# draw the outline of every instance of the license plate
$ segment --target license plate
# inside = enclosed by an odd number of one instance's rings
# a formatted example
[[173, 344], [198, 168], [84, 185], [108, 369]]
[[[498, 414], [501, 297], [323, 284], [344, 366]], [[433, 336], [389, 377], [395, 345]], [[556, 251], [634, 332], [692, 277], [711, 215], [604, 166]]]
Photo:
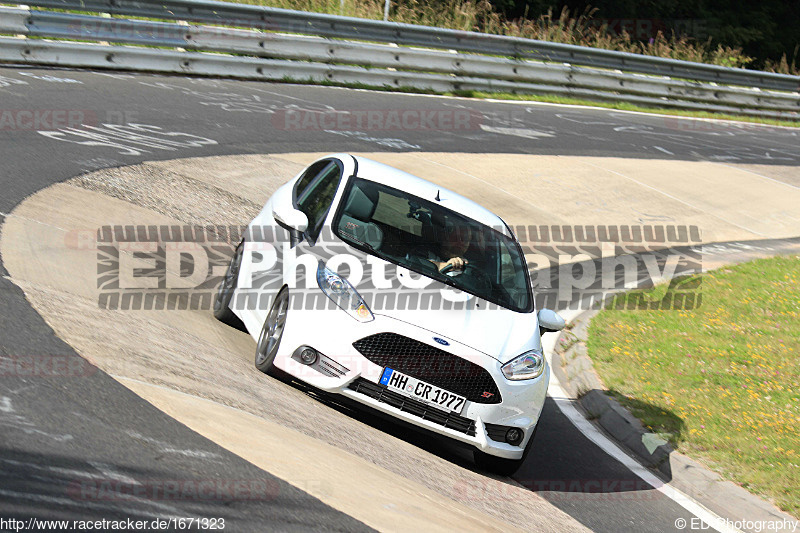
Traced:
[[380, 383], [397, 392], [420, 401], [427, 404], [436, 406], [442, 409], [459, 413], [465, 404], [466, 398], [453, 393], [397, 371], [388, 367], [385, 367], [381, 376]]

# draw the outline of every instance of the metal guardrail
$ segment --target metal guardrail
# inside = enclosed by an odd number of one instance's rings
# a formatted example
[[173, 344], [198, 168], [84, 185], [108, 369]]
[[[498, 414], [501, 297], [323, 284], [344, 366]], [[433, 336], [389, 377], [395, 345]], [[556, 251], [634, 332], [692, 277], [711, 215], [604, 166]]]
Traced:
[[562, 63], [725, 84], [793, 92], [800, 90], [800, 77], [712, 65], [521, 38], [406, 24], [314, 13], [300, 12], [276, 8], [238, 4], [211, 0], [32, 0], [26, 3], [33, 6], [99, 12], [120, 15], [209, 23], [232, 26], [240, 26], [274, 31], [436, 48]]
[[[174, 48], [177, 52], [124, 46], [105, 46], [26, 39], [0, 38], [0, 61], [21, 61], [30, 63], [189, 73], [275, 80], [290, 79], [452, 91], [461, 90], [544, 93], [600, 100], [624, 101], [644, 105], [667, 106], [783, 118], [797, 118], [800, 110], [800, 94], [720, 85], [576, 66], [440, 50], [426, 49], [222, 27], [122, 19], [14, 8], [0, 8], [0, 33], [51, 38], [98, 41]], [[163, 16], [163, 5], [179, 4], [185, 9], [208, 9], [208, 4], [249, 12], [265, 10], [278, 11], [296, 25], [305, 15], [311, 19], [330, 16], [216, 2], [192, 2], [190, 7], [182, 0], [155, 3], [150, 0], [139, 0], [137, 15]], [[259, 22], [227, 19], [228, 24], [275, 29], [274, 21], [263, 18]], [[109, 9], [109, 0], [85, 0], [79, 9]], [[41, 4], [78, 9], [75, 0], [35, 0]], [[208, 13], [171, 13], [170, 18], [208, 18]], [[189, 51], [185, 49], [236, 54], [227, 56]], [[313, 23], [314, 31], [304, 28], [302, 33], [321, 33]], [[113, 0], [113, 4], [130, 4], [129, 0]], [[377, 22], [348, 19], [371, 24]]]

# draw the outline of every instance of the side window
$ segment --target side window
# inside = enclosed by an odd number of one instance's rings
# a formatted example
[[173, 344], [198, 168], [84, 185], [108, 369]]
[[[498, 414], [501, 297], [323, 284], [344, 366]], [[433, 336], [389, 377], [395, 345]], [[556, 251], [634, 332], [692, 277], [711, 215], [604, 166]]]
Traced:
[[524, 271], [514, 266], [520, 264], [525, 265], [525, 259], [519, 257], [516, 249], [510, 249], [505, 243], [498, 243], [500, 251], [499, 259], [500, 265], [499, 275], [500, 279], [500, 283], [506, 290], [517, 306], [523, 307], [527, 299], [527, 286]]
[[336, 161], [324, 160], [311, 166], [295, 185], [295, 206], [308, 217], [308, 234], [311, 240], [315, 240], [319, 233], [330, 208], [342, 175], [342, 169]]
[[294, 192], [295, 204], [297, 199], [302, 191], [306, 190], [315, 177], [317, 177], [322, 170], [330, 164], [330, 160], [323, 160], [312, 165], [307, 169], [298, 181], [295, 186]]

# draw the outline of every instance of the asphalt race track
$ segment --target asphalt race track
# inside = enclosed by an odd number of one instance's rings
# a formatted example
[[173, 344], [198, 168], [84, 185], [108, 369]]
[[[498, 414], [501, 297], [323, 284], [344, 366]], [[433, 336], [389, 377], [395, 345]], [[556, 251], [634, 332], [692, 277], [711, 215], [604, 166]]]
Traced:
[[[319, 87], [68, 70], [32, 69], [12, 66], [0, 68], [0, 221], [25, 198], [55, 183], [96, 170], [153, 161], [212, 156], [315, 152], [381, 152], [502, 153], [735, 163], [739, 165], [797, 167], [800, 163], [798, 132], [781, 128], [727, 125], [593, 109], [483, 102]], [[300, 530], [361, 531], [370, 527], [251, 464], [165, 415], [98, 369], [80, 379], [0, 374], [0, 517], [37, 518], [222, 517], [229, 531]], [[547, 403], [534, 451], [515, 479], [582, 524], [595, 531], [675, 531], [675, 519], [691, 520], [691, 513], [654, 490], [592, 443], [551, 402]], [[58, 356], [67, 361], [81, 356], [58, 337], [31, 306], [0, 264], [0, 356]], [[286, 123], [286, 110], [364, 113], [388, 108], [440, 113], [442, 109], [466, 110], [480, 118], [460, 128], [331, 128], [321, 124]], [[95, 480], [157, 484], [186, 479], [244, 481], [250, 489], [248, 498], [121, 500], [75, 496]], [[330, 407], [466, 468], [473, 468], [456, 450], [372, 416], [332, 402]], [[574, 481], [603, 481], [607, 491], [593, 494], [568, 492]], [[778, 172], [769, 179], [800, 188], [800, 172]], [[126, 125], [125, 136], [108, 137], [90, 127]]]

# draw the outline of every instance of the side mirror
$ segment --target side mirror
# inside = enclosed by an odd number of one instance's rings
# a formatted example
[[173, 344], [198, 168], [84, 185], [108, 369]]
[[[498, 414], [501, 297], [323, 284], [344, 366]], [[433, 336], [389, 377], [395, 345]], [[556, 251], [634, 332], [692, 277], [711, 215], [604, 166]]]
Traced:
[[275, 201], [272, 214], [278, 225], [289, 231], [290, 235], [290, 246], [293, 248], [303, 240], [303, 235], [308, 226], [308, 219], [306, 214], [294, 208], [290, 202]]
[[557, 313], [549, 309], [543, 309], [538, 312], [537, 316], [541, 335], [548, 332], [554, 332], [562, 330], [565, 326], [565, 320]]
[[302, 233], [306, 231], [308, 224], [308, 218], [304, 213], [294, 208], [291, 204], [287, 204], [280, 202], [275, 205], [272, 212], [273, 218], [282, 226], [291, 231]]

